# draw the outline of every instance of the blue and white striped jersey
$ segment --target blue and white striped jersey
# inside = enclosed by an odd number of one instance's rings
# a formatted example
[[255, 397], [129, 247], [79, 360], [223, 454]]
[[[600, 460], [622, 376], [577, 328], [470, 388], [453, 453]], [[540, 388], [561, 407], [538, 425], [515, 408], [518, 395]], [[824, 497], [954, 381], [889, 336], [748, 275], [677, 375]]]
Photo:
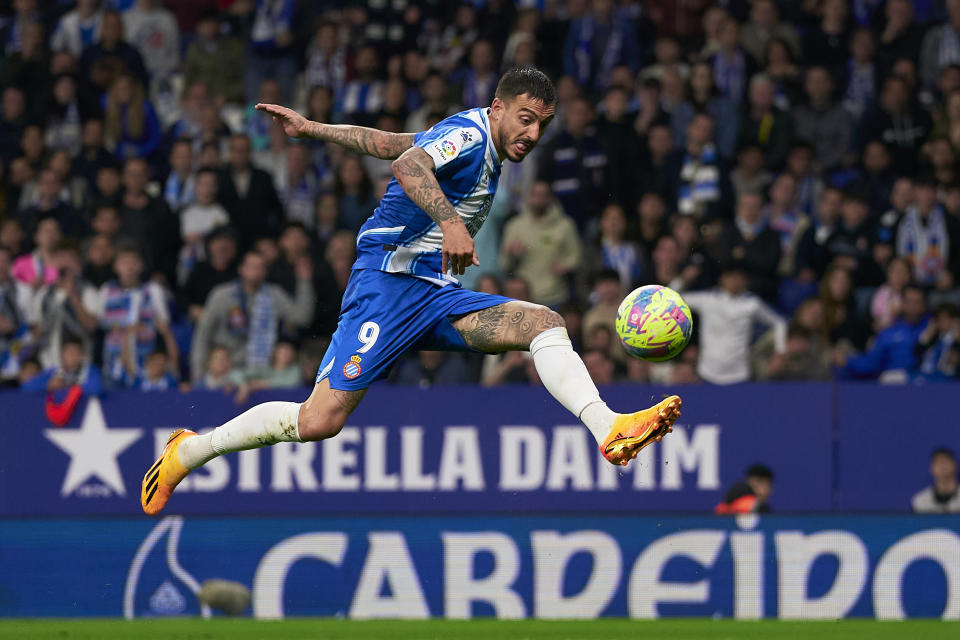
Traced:
[[[464, 221], [471, 236], [475, 236], [487, 216], [497, 188], [502, 164], [491, 139], [487, 108], [475, 108], [448, 117], [430, 129], [415, 136], [414, 145], [423, 148], [434, 160], [438, 185]], [[441, 273], [442, 232], [438, 225], [406, 195], [394, 178], [389, 183], [383, 198], [371, 217], [362, 226], [357, 239], [357, 259], [353, 268], [371, 268], [393, 273], [406, 273], [442, 285], [460, 283], [449, 273]]]

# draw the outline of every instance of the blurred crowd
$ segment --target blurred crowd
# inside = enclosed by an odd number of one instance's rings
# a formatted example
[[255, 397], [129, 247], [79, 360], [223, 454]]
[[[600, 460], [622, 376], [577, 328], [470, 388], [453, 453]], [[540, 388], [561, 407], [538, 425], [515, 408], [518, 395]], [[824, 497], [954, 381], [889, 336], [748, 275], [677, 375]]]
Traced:
[[[254, 390], [310, 384], [333, 329], [354, 256], [355, 234], [392, 178], [390, 162], [357, 156], [329, 143], [292, 140], [253, 106], [259, 102], [284, 103], [317, 121], [365, 125], [391, 131], [419, 131], [464, 108], [489, 104], [502, 70], [533, 63], [555, 79], [560, 99], [555, 120], [527, 161], [504, 165], [498, 197], [476, 241], [481, 264], [462, 278], [465, 286], [544, 304], [559, 311], [595, 382], [734, 383], [749, 380], [879, 379], [890, 382], [953, 379], [957, 373], [960, 291], [960, 0], [478, 0], [471, 2], [236, 0], [13, 0], [0, 3], [0, 371], [3, 385], [38, 390], [63, 388], [224, 389], [243, 399]], [[627, 291], [654, 282], [683, 291], [696, 314], [694, 342], [673, 362], [654, 365], [627, 358], [613, 331], [616, 308]], [[413, 353], [393, 370], [391, 382], [410, 385], [538, 383], [528, 353], [487, 354]]]

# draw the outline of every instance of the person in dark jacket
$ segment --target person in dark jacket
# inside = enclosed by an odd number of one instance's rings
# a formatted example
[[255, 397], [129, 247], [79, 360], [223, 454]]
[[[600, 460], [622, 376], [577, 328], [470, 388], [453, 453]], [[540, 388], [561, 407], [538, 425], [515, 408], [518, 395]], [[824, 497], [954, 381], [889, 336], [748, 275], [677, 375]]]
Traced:
[[784, 166], [794, 134], [793, 120], [790, 114], [774, 106], [775, 91], [773, 83], [766, 75], [757, 74], [750, 80], [749, 91], [749, 103], [746, 109], [742, 111], [739, 124], [738, 141], [739, 146], [754, 144], [760, 146], [764, 154], [765, 165], [768, 169], [776, 171]]
[[774, 475], [770, 468], [761, 464], [755, 464], [748, 468], [745, 478], [732, 486], [725, 495], [723, 500], [714, 510], [719, 515], [731, 515], [749, 513], [765, 513], [770, 511], [769, 500], [773, 489]]
[[775, 299], [778, 283], [777, 268], [781, 258], [781, 242], [778, 234], [770, 228], [763, 216], [763, 197], [758, 194], [744, 193], [738, 199], [735, 221], [725, 223], [716, 242], [713, 258], [721, 265], [740, 264], [748, 277], [748, 290], [767, 300]]
[[241, 250], [250, 247], [259, 237], [276, 237], [282, 218], [282, 208], [270, 174], [253, 166], [251, 162], [251, 145], [249, 137], [245, 134], [237, 134], [232, 137], [229, 144], [229, 162], [220, 172], [217, 200], [229, 213], [232, 225], [237, 229], [241, 243]]

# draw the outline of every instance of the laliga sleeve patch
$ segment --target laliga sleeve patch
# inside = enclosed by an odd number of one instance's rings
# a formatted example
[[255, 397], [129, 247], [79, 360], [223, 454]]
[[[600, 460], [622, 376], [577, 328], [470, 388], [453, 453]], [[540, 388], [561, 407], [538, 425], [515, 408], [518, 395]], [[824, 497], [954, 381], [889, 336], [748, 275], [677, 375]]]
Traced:
[[435, 167], [438, 168], [447, 164], [462, 154], [464, 150], [476, 144], [482, 140], [482, 135], [474, 128], [461, 128], [447, 131], [438, 137], [423, 144], [423, 148], [434, 161]]

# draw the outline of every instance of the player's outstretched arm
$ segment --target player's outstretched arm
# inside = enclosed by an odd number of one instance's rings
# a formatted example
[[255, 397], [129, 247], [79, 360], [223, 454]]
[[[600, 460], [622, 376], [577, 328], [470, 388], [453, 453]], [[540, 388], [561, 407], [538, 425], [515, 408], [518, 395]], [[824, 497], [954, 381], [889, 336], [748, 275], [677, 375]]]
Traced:
[[256, 105], [256, 109], [270, 114], [283, 128], [285, 133], [290, 137], [316, 139], [333, 142], [355, 151], [382, 159], [395, 159], [412, 146], [414, 139], [414, 133], [393, 133], [365, 127], [346, 125], [334, 125], [321, 123], [309, 120], [292, 109], [278, 105], [261, 103]]
[[463, 221], [441, 189], [435, 175], [435, 165], [433, 160], [421, 147], [411, 147], [392, 163], [393, 174], [408, 197], [433, 219], [440, 227], [443, 233], [442, 262], [442, 270], [445, 274], [449, 265], [455, 275], [462, 275], [469, 265], [480, 266], [473, 240]]

